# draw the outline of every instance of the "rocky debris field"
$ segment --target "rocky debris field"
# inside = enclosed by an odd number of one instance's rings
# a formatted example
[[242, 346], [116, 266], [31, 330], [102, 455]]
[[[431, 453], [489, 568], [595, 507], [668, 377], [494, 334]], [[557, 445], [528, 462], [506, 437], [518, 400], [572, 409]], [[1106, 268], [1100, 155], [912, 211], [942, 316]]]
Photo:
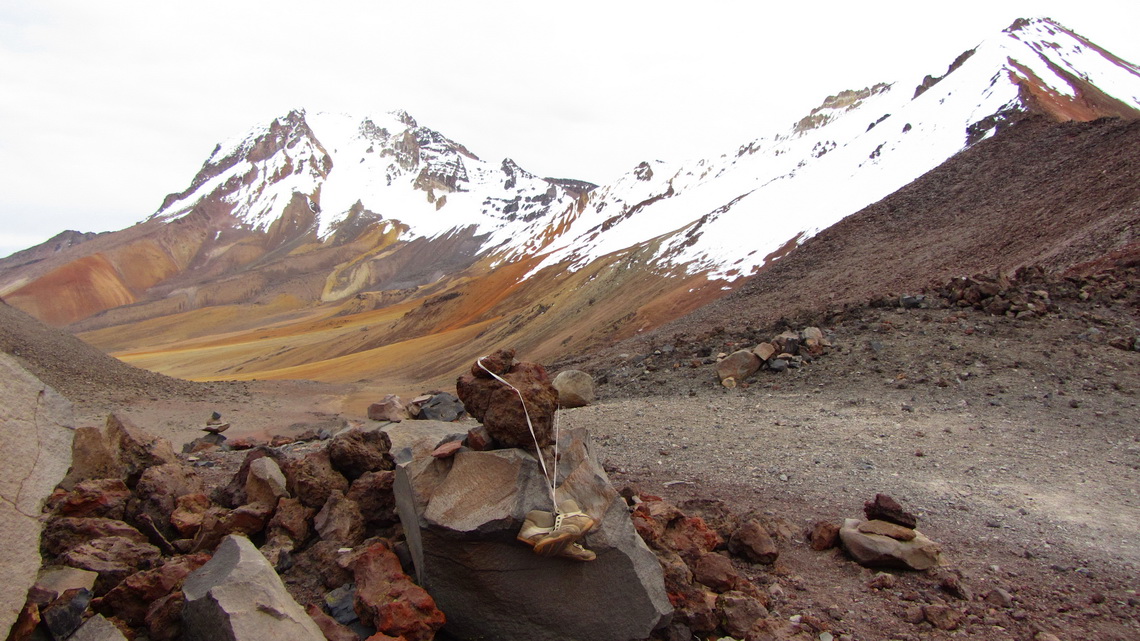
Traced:
[[[761, 370], [729, 389], [716, 372], [717, 355], [751, 348], [782, 328], [643, 338], [641, 354], [616, 352], [584, 365], [600, 380], [598, 405], [561, 412], [561, 427], [590, 427], [603, 446], [613, 479], [685, 506], [784, 520], [780, 560], [763, 575], [780, 586], [782, 601], [772, 609], [784, 616], [809, 615], [825, 622], [836, 639], [919, 639], [963, 636], [991, 639], [1130, 639], [1140, 635], [1140, 599], [1134, 579], [1140, 569], [1140, 483], [1140, 361], [1134, 267], [1085, 278], [1001, 286], [988, 296], [976, 286], [997, 280], [977, 278], [906, 295], [888, 296], [800, 322], [818, 324], [833, 347], [798, 369]], [[893, 571], [887, 579], [855, 564], [843, 552], [816, 552], [809, 547], [811, 525], [857, 517], [864, 502], [879, 493], [892, 495], [921, 519], [923, 532], [941, 546], [945, 566], [937, 572]], [[954, 631], [944, 630], [927, 614], [931, 607], [953, 609]], [[1034, 307], [991, 314], [1002, 306], [1035, 303]]]

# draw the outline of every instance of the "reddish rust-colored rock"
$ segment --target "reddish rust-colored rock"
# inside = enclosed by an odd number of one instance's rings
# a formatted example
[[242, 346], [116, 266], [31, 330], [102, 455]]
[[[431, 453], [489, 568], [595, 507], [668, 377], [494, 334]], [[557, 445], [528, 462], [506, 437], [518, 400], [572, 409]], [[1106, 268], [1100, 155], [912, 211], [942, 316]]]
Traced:
[[891, 497], [884, 494], [877, 494], [873, 500], [865, 502], [864, 511], [868, 520], [882, 520], [909, 528], [914, 529], [917, 524], [916, 516], [902, 509], [900, 504]]
[[381, 527], [392, 525], [400, 521], [396, 512], [395, 497], [393, 491], [393, 486], [395, 479], [395, 471], [380, 471], [367, 473], [354, 481], [345, 496], [357, 502], [364, 517], [365, 525]]
[[924, 605], [922, 611], [925, 619], [937, 628], [943, 630], [949, 631], [954, 630], [961, 626], [964, 616], [960, 611], [945, 605]]
[[32, 638], [33, 633], [41, 621], [40, 609], [35, 603], [27, 602], [20, 612], [10, 630], [6, 641], [27, 641]]
[[180, 497], [191, 494], [201, 494], [205, 488], [203, 482], [194, 469], [178, 463], [169, 463], [144, 470], [135, 487], [135, 498], [128, 503], [128, 514], [131, 521], [138, 522], [142, 514], [148, 516], [162, 534], [168, 536], [174, 533], [170, 520]]
[[66, 565], [99, 573], [95, 588], [96, 595], [104, 594], [128, 576], [140, 570], [150, 569], [161, 560], [161, 552], [152, 545], [122, 536], [111, 536], [96, 539], [79, 545], [69, 550], [60, 556], [60, 562]]
[[840, 527], [838, 524], [828, 521], [817, 521], [811, 528], [809, 538], [810, 547], [814, 550], [818, 551], [822, 551], [836, 547], [839, 543], [839, 535]]
[[211, 504], [209, 498], [203, 493], [182, 495], [176, 501], [176, 506], [170, 516], [170, 524], [183, 538], [193, 538], [201, 526], [204, 517]]
[[485, 425], [491, 435], [504, 447], [519, 447], [534, 452], [536, 439], [540, 448], [552, 444], [552, 427], [558, 400], [558, 395], [545, 369], [537, 363], [520, 362], [513, 365], [502, 376], [514, 389], [494, 379], [465, 374], [457, 380], [457, 392], [468, 413]]
[[716, 602], [716, 609], [722, 626], [727, 633], [734, 638], [743, 639], [758, 620], [768, 616], [767, 604], [760, 598], [740, 591], [728, 591], [718, 596]]
[[488, 451], [496, 448], [497, 444], [484, 425], [480, 425], [468, 431], [468, 434], [464, 442], [469, 449], [476, 451]]
[[704, 585], [719, 593], [736, 589], [743, 583], [747, 581], [732, 564], [731, 560], [721, 554], [706, 552], [698, 557], [692, 565], [694, 579]]
[[439, 446], [429, 454], [434, 458], [441, 459], [450, 458], [460, 451], [464, 446], [462, 441], [450, 441]]
[[41, 547], [50, 554], [58, 555], [81, 544], [100, 538], [114, 536], [124, 537], [140, 543], [148, 542], [147, 538], [134, 527], [120, 520], [101, 518], [62, 517], [53, 519], [48, 522], [41, 537]]
[[136, 573], [127, 577], [100, 599], [98, 611], [109, 616], [114, 616], [124, 621], [133, 627], [143, 627], [149, 609], [152, 603], [180, 588], [185, 577], [208, 561], [210, 557], [206, 554], [195, 554], [172, 558], [160, 567]]
[[327, 450], [322, 449], [311, 453], [299, 459], [289, 459], [282, 467], [288, 481], [288, 488], [293, 496], [298, 497], [305, 506], [320, 509], [325, 503], [333, 490], [348, 491], [349, 481], [333, 467]]
[[172, 641], [181, 636], [182, 630], [181, 622], [184, 599], [181, 591], [177, 590], [150, 603], [145, 618], [145, 625], [151, 641]]
[[767, 531], [759, 521], [751, 520], [743, 524], [732, 534], [728, 544], [729, 551], [748, 560], [765, 564], [771, 564], [775, 562], [779, 554], [775, 543]]
[[667, 528], [661, 540], [663, 545], [676, 551], [686, 558], [695, 558], [706, 552], [710, 552], [723, 544], [723, 540], [716, 531], [708, 527], [704, 520], [698, 517], [682, 517], [671, 522]]
[[233, 510], [217, 507], [210, 508], [204, 516], [202, 526], [195, 538], [192, 548], [195, 552], [214, 550], [224, 537], [230, 534], [241, 534], [251, 536], [263, 530], [270, 518], [272, 508], [259, 503], [242, 506]]
[[354, 607], [361, 620], [385, 634], [404, 637], [409, 641], [429, 641], [446, 621], [444, 614], [436, 606], [431, 596], [403, 573], [398, 557], [383, 543], [375, 543], [356, 559], [353, 566], [356, 590]]
[[333, 438], [328, 447], [329, 456], [332, 467], [351, 481], [368, 472], [394, 469], [394, 461], [390, 455], [391, 441], [388, 434], [378, 429], [370, 430], [353, 429], [339, 434]]
[[493, 379], [492, 373], [499, 376], [503, 376], [513, 367], [516, 353], [514, 349], [504, 349], [496, 351], [492, 354], [476, 360], [470, 370], [471, 375], [478, 378]]
[[58, 506], [58, 513], [63, 516], [82, 517], [102, 517], [120, 520], [124, 519], [127, 502], [132, 495], [126, 484], [121, 479], [96, 479], [81, 482], [69, 493]]
[[306, 540], [310, 532], [310, 525], [316, 510], [305, 507], [298, 499], [284, 497], [279, 499], [276, 510], [268, 525], [270, 538], [279, 533], [286, 534], [294, 543], [300, 543]]

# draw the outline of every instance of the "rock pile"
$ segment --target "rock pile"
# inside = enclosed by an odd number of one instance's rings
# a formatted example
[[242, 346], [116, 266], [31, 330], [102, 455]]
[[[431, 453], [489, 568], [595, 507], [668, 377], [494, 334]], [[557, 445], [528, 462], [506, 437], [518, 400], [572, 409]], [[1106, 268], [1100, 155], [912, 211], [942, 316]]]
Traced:
[[716, 371], [719, 381], [726, 387], [732, 388], [743, 383], [750, 377], [763, 368], [776, 372], [782, 372], [790, 368], [798, 368], [804, 363], [824, 354], [833, 346], [825, 336], [823, 331], [816, 327], [808, 327], [800, 331], [785, 331], [768, 341], [761, 342], [752, 348], [738, 350], [729, 354], [721, 354], [716, 362]]
[[[111, 415], [104, 429], [85, 429], [71, 473], [46, 503], [47, 518], [41, 543], [46, 568], [31, 589], [10, 640], [36, 639], [41, 627], [55, 639], [66, 639], [76, 630], [102, 631], [98, 639], [111, 639], [117, 629], [129, 639], [141, 635], [153, 640], [227, 638], [239, 640], [275, 637], [319, 640], [324, 637], [314, 615], [329, 634], [402, 637], [408, 641], [426, 641], [443, 625], [444, 617], [429, 596], [406, 576], [388, 540], [398, 520], [392, 488], [395, 473], [387, 434], [353, 428], [330, 439], [277, 448], [261, 446], [249, 450], [237, 471], [220, 484], [212, 468], [179, 462], [165, 441], [153, 437], [121, 417]], [[339, 617], [357, 626], [354, 632], [325, 612], [325, 594], [338, 588], [351, 604]], [[312, 599], [310, 616], [297, 604], [276, 576], [281, 572]]]
[[[733, 638], [759, 641], [773, 639], [814, 639], [830, 630], [827, 623], [809, 615], [787, 618], [770, 612], [782, 593], [774, 575], [768, 573], [779, 557], [777, 541], [791, 538], [790, 526], [784, 522], [765, 522], [728, 513], [719, 502], [682, 509], [654, 496], [622, 491], [632, 505], [634, 526], [657, 556], [664, 570], [666, 590], [675, 613], [669, 626], [655, 633], [652, 638], [672, 641], [696, 638]], [[760, 580], [750, 579], [748, 574], [763, 571]]]
[[452, 422], [464, 418], [467, 414], [465, 409], [457, 397], [447, 392], [434, 391], [415, 397], [406, 404], [399, 396], [392, 394], [386, 395], [380, 402], [371, 404], [367, 411], [368, 419], [376, 421], [399, 422], [413, 419]]
[[421, 454], [426, 448], [411, 446], [410, 450], [422, 452], [397, 470], [396, 494], [401, 518], [418, 577], [448, 615], [447, 632], [459, 638], [608, 641], [645, 638], [668, 617], [671, 607], [664, 591], [661, 567], [634, 530], [626, 504], [610, 484], [584, 429], [562, 434], [558, 471], [559, 501], [572, 497], [596, 523], [583, 541], [598, 557], [587, 563], [556, 557], [542, 557], [515, 539], [530, 509], [551, 510], [549, 487], [536, 457], [517, 447], [478, 452], [459, 445], [463, 436], [434, 449], [447, 456]]
[[865, 520], [845, 519], [843, 526], [838, 528], [834, 524], [824, 521], [815, 524], [808, 534], [811, 548], [822, 551], [840, 544], [852, 559], [864, 566], [876, 568], [894, 568], [916, 570], [928, 570], [942, 566], [941, 550], [938, 545], [916, 529], [917, 520], [914, 515], [906, 511], [890, 496], [878, 493], [873, 500], [866, 502], [864, 506]]
[[532, 451], [552, 444], [554, 417], [558, 404], [558, 393], [542, 365], [529, 362], [515, 362], [515, 350], [500, 350], [491, 355], [480, 359], [473, 364], [469, 373], [460, 376], [457, 382], [457, 393], [468, 413], [483, 424], [491, 436], [503, 447], [520, 448]]

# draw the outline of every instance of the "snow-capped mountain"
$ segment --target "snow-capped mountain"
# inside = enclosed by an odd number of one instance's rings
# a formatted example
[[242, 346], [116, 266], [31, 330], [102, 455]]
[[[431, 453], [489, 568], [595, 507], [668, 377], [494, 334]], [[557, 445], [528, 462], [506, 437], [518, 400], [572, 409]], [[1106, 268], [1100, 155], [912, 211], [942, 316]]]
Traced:
[[310, 364], [326, 361], [336, 377], [368, 376], [377, 366], [373, 351], [383, 350], [385, 362], [402, 362], [431, 343], [436, 368], [509, 344], [551, 356], [647, 330], [701, 306], [774, 262], [788, 258], [799, 244], [839, 221], [899, 190], [962, 151], [1031, 116], [1058, 121], [1140, 116], [1140, 70], [1048, 19], [1023, 20], [965, 52], [940, 73], [838, 92], [794, 124], [714, 157], [690, 162], [645, 161], [613, 183], [599, 187], [581, 181], [536, 177], [508, 159], [491, 162], [402, 112], [356, 116], [294, 111], [218, 145], [185, 190], [170, 195], [149, 219], [124, 230], [21, 253], [0, 261], [0, 297], [52, 324], [69, 325], [111, 352], [169, 346], [155, 366], [182, 376], [326, 376]]
[[299, 217], [308, 221], [299, 232], [313, 234], [322, 242], [334, 236], [357, 210], [367, 212], [366, 220], [401, 225], [401, 239], [433, 238], [467, 227], [475, 226], [484, 250], [535, 236], [546, 220], [575, 206], [579, 195], [595, 186], [585, 182], [536, 178], [507, 158], [496, 164], [483, 161], [460, 144], [417, 123], [406, 111], [358, 118], [343, 114], [294, 112], [217, 146], [187, 190], [169, 196], [151, 220], [172, 221], [203, 211], [224, 211], [247, 230], [267, 232], [279, 221]]
[[993, 135], [1000, 127], [1032, 113], [1060, 120], [1140, 115], [1140, 70], [1050, 20], [1023, 20], [961, 55], [942, 76], [886, 83], [834, 95], [783, 133], [756, 139], [723, 156], [686, 164], [644, 163], [628, 175], [592, 193], [588, 206], [567, 232], [549, 246], [540, 268], [566, 262], [577, 268], [613, 251], [665, 235], [656, 255], [661, 266], [682, 266], [690, 272], [708, 272], [710, 278], [732, 279], [749, 274], [786, 252], [787, 248], [902, 187], [967, 146]]

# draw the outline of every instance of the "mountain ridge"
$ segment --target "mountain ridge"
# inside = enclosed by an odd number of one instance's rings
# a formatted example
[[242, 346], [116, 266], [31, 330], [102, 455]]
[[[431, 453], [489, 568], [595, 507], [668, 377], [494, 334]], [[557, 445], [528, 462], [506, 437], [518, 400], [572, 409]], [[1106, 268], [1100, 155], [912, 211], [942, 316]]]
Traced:
[[[719, 157], [684, 163], [644, 162], [609, 185], [537, 177], [510, 160], [487, 163], [461, 144], [416, 122], [407, 112], [360, 118], [295, 111], [218, 145], [185, 190], [168, 195], [159, 210], [137, 226], [54, 252], [31, 265], [0, 259], [0, 296], [50, 323], [68, 326], [106, 349], [188, 377], [326, 375], [320, 364], [384, 347], [400, 357], [433, 337], [462, 351], [517, 341], [554, 356], [646, 332], [724, 295], [841, 219], [897, 191], [948, 158], [1029, 116], [1061, 120], [1140, 114], [1140, 71], [1049, 20], [1030, 20], [1012, 27], [959, 56], [943, 75], [909, 83], [884, 83], [834, 94], [784, 132], [755, 139]], [[244, 337], [239, 356], [226, 356], [212, 336], [240, 336], [258, 323], [240, 318], [243, 314], [295, 328], [306, 347]], [[365, 335], [352, 339], [321, 324], [335, 317]], [[349, 368], [365, 376], [383, 366], [354, 364]], [[177, 348], [183, 357], [151, 357]], [[359, 319], [384, 318], [380, 325]]]

